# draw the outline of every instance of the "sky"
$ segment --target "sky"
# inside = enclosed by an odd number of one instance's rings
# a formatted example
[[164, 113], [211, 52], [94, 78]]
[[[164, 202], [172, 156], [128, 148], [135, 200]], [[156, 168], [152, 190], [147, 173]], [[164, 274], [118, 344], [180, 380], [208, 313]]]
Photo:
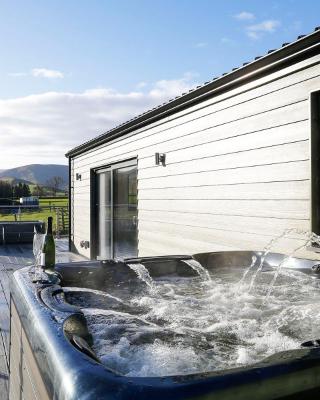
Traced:
[[313, 0], [282, 0], [265, 2], [258, 0], [81, 0], [0, 0], [0, 170], [35, 163], [67, 164], [67, 160], [64, 155], [68, 150], [153, 107], [217, 76], [272, 49], [280, 47], [282, 43], [295, 40], [298, 35], [309, 33], [320, 23], [320, 2]]

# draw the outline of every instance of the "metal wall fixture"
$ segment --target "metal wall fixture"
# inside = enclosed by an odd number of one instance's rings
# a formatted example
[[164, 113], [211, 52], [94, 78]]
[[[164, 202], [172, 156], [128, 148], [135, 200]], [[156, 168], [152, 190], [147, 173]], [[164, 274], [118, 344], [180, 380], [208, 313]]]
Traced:
[[76, 173], [76, 180], [81, 180], [81, 174], [80, 173]]
[[158, 165], [166, 166], [166, 154], [164, 153], [157, 153], [159, 152], [155, 153], [155, 164]]
[[83, 248], [88, 249], [90, 245], [89, 242], [90, 241], [86, 241], [82, 240], [80, 243], [80, 247]]

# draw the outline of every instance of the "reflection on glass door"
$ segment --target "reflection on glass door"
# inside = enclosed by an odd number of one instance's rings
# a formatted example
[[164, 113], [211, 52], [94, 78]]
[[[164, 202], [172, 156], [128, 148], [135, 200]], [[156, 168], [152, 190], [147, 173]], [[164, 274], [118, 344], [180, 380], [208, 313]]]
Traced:
[[114, 258], [132, 256], [136, 256], [137, 250], [137, 170], [136, 166], [127, 166], [129, 167], [120, 168], [113, 170], [113, 242]]
[[106, 171], [99, 171], [96, 175], [96, 200], [95, 221], [96, 233], [95, 237], [96, 241], [96, 255], [98, 259], [108, 259], [112, 258], [112, 234], [111, 230], [112, 216], [111, 187], [111, 169]]
[[96, 172], [96, 211], [95, 226], [96, 232], [95, 236], [96, 244], [96, 257], [99, 259], [133, 257], [137, 256], [137, 169], [136, 162], [125, 162], [127, 163], [118, 164]]

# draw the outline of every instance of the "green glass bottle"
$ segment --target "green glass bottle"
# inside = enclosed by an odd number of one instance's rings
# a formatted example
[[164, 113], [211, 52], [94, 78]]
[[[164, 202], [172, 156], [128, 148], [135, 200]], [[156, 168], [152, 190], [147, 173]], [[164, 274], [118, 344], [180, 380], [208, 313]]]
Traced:
[[53, 270], [55, 265], [55, 244], [53, 236], [52, 227], [53, 218], [52, 217], [48, 217], [47, 228], [46, 234], [45, 234], [42, 247], [41, 260], [41, 266], [46, 270]]

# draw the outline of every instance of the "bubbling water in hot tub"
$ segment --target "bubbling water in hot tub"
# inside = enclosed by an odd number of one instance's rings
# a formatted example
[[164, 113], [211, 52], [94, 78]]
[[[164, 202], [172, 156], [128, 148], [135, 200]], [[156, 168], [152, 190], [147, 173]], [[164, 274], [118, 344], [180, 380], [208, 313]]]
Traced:
[[[253, 258], [250, 266], [216, 268], [212, 271], [203, 270], [203, 266], [194, 268], [196, 261], [190, 267], [198, 271], [198, 276], [188, 277], [168, 276], [153, 279], [143, 264], [132, 264], [127, 267], [133, 269], [143, 284], [140, 289], [123, 298], [115, 292], [109, 295], [104, 292], [88, 289], [64, 288], [67, 300], [80, 306], [86, 317], [89, 329], [94, 339], [93, 349], [106, 367], [126, 376], [158, 376], [179, 375], [218, 370], [244, 366], [255, 363], [277, 352], [300, 348], [302, 342], [320, 338], [320, 280], [313, 275], [287, 268], [270, 268], [266, 270]], [[90, 294], [106, 298], [102, 306], [87, 300]], [[315, 238], [308, 235], [303, 243], [307, 244]]]

